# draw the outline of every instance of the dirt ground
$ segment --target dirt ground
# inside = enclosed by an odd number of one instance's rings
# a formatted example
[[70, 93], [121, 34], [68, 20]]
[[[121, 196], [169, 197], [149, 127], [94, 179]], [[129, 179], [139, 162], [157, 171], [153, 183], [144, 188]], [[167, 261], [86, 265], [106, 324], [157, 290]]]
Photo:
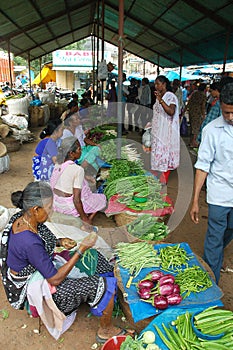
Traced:
[[[89, 315], [89, 309], [87, 305], [80, 307], [76, 320], [69, 330], [57, 341], [52, 338], [42, 324], [40, 335], [33, 330], [38, 330], [38, 319], [30, 318], [25, 311], [17, 311], [11, 308], [7, 301], [1, 283], [0, 286], [0, 310], [7, 310], [9, 315], [5, 320], [0, 312], [0, 348], [8, 350], [24, 349], [43, 350], [49, 347], [53, 349], [76, 350], [80, 349], [85, 350], [89, 350], [95, 342], [95, 336], [99, 321], [98, 318]], [[168, 195], [176, 202], [180, 198], [180, 204], [176, 209], [176, 215], [179, 214], [178, 222], [171, 221], [171, 226], [174, 228], [170, 234], [168, 241], [174, 243], [183, 242], [187, 242], [197, 255], [202, 256], [203, 250], [203, 246], [208, 214], [205, 199], [205, 190], [201, 194], [201, 203], [200, 223], [194, 226], [189, 217], [189, 210], [190, 200], [189, 195], [192, 190], [192, 176], [186, 176], [186, 180], [184, 174], [190, 172], [190, 167], [186, 170], [186, 165], [190, 161], [191, 167], [196, 158], [192, 155], [188, 155], [189, 160], [184, 161], [183, 172], [179, 173], [175, 172], [171, 174], [167, 190]], [[0, 175], [1, 190], [0, 193], [0, 204], [8, 208], [12, 207], [10, 196], [11, 192], [24, 188], [27, 183], [33, 180], [31, 170], [31, 160], [37, 141], [36, 139], [35, 142], [23, 144], [18, 152], [13, 152], [9, 153], [10, 159], [10, 170], [6, 173]], [[99, 213], [95, 219], [95, 224], [99, 226], [101, 235], [109, 245], [113, 246], [119, 241], [127, 241], [126, 237], [116, 229], [116, 225], [112, 218], [107, 218], [103, 213]], [[233, 294], [232, 290], [233, 280], [233, 273], [226, 273], [221, 275], [220, 287], [223, 291], [224, 295], [222, 300], [225, 308], [233, 310]], [[226, 264], [232, 267], [233, 263], [232, 253], [233, 249], [233, 243], [225, 251], [225, 260]], [[125, 327], [129, 326], [128, 322], [123, 323], [120, 317], [114, 318], [114, 323], [122, 325]], [[134, 133], [130, 133], [127, 137], [136, 140], [140, 148], [140, 139]], [[32, 130], [36, 137], [42, 128]], [[186, 185], [181, 187], [180, 183], [186, 181]], [[185, 158], [189, 153], [186, 148]], [[148, 158], [144, 161], [148, 164]], [[97, 349], [101, 349], [100, 345]]]

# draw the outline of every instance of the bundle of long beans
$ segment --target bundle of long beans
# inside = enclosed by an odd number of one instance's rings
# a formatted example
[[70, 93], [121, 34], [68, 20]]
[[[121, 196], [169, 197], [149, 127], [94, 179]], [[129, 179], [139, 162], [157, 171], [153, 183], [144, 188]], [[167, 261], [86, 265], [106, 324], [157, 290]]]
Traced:
[[132, 197], [135, 192], [137, 192], [145, 196], [150, 194], [153, 193], [159, 193], [161, 190], [161, 185], [158, 180], [154, 179], [154, 177], [152, 176], [139, 175], [137, 176], [130, 176], [117, 179], [109, 183], [108, 182], [104, 192], [106, 196], [108, 199], [113, 196], [113, 195], [118, 194], [125, 197]]
[[157, 250], [154, 249], [153, 245], [146, 242], [139, 242], [131, 244], [132, 243], [121, 243], [123, 242], [117, 244], [115, 251], [119, 259], [118, 262], [123, 268], [128, 269], [131, 275], [136, 270], [135, 277], [139, 274], [142, 268], [151, 267], [160, 267], [160, 259]]

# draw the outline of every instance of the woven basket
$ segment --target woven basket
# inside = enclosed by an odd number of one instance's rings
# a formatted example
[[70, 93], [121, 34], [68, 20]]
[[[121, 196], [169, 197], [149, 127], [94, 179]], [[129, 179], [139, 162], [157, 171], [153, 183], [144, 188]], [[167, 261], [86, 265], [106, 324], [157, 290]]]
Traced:
[[[114, 219], [116, 223], [117, 226], [124, 226], [132, 222], [138, 218], [139, 214], [135, 213], [129, 214], [125, 213], [122, 213], [114, 215]], [[158, 217], [158, 220], [156, 221], [163, 222], [164, 222], [166, 225], [170, 217], [170, 214], [168, 214], [161, 217]]]
[[7, 137], [1, 140], [1, 142], [5, 144], [8, 153], [10, 152], [14, 152], [19, 151], [21, 144], [20, 146], [20, 141], [15, 139], [14, 137]]
[[137, 219], [138, 215], [139, 214], [130, 214], [124, 213], [121, 213], [114, 215], [114, 219], [115, 221], [117, 226], [124, 226], [132, 222]]

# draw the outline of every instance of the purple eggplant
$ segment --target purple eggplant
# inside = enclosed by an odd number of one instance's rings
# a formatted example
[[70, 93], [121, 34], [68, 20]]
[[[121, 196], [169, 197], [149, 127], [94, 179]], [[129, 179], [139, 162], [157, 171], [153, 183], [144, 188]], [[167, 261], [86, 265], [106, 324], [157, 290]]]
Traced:
[[145, 280], [142, 280], [139, 282], [137, 286], [139, 289], [144, 288], [152, 289], [154, 287], [154, 283], [151, 281], [147, 279], [143, 279]]
[[168, 284], [164, 284], [158, 287], [158, 293], [163, 296], [167, 296], [173, 293], [174, 287], [175, 286], [171, 283], [166, 283]]
[[150, 289], [146, 288], [143, 288], [139, 289], [138, 293], [140, 297], [140, 299], [146, 300], [150, 299], [152, 295], [151, 296], [151, 292]]
[[174, 284], [174, 286], [173, 293], [176, 294], [180, 294], [180, 288], [178, 284]]
[[148, 275], [147, 273], [146, 279], [148, 279], [154, 282], [158, 281], [162, 276], [164, 276], [163, 272], [162, 272], [158, 270], [155, 270], [151, 271]]
[[166, 297], [159, 295], [160, 296], [155, 296], [153, 299], [152, 304], [153, 306], [160, 310], [166, 309], [168, 306], [168, 302]]
[[175, 305], [180, 304], [180, 303], [182, 300], [182, 298], [180, 294], [177, 294], [173, 293], [167, 296], [167, 300], [169, 305]]
[[159, 286], [161, 286], [165, 284], [170, 283], [174, 284], [175, 280], [175, 277], [172, 275], [168, 274], [163, 276], [159, 279]]

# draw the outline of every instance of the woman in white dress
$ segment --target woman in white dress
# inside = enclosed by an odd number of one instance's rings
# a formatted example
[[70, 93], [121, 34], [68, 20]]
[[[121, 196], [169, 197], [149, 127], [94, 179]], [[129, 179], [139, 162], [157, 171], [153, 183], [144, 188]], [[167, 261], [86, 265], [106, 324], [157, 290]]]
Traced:
[[155, 89], [156, 101], [153, 107], [152, 129], [151, 134], [152, 139], [151, 152], [151, 169], [153, 174], [159, 177], [161, 182], [166, 184], [171, 170], [175, 169], [179, 166], [180, 152], [180, 142], [179, 119], [179, 110], [177, 97], [175, 95], [172, 91], [169, 80], [164, 76], [161, 75], [156, 78], [155, 83]]

